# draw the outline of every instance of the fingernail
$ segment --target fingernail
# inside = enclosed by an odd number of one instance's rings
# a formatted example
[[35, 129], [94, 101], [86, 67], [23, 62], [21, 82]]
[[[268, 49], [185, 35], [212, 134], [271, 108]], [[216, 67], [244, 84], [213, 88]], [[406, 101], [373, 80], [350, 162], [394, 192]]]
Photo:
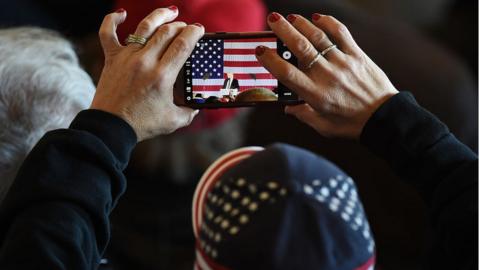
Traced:
[[281, 15], [276, 12], [272, 12], [269, 16], [269, 18], [268, 18], [270, 22], [273, 22], [271, 23], [278, 21], [281, 17]]
[[204, 26], [202, 24], [198, 23], [194, 23], [195, 26], [203, 28]]
[[263, 55], [266, 49], [266, 47], [264, 46], [257, 46], [255, 50], [255, 54], [258, 56], [259, 56]]
[[287, 20], [291, 23], [292, 23], [296, 20], [297, 16], [292, 14], [290, 14], [287, 16]]
[[174, 5], [171, 6], [167, 8], [170, 9], [172, 11], [177, 12], [178, 11], [178, 7]]
[[115, 11], [117, 13], [122, 13], [126, 11], [124, 8], [121, 8]]
[[318, 13], [314, 13], [312, 16], [312, 19], [315, 21], [321, 18], [323, 15], [322, 15]]

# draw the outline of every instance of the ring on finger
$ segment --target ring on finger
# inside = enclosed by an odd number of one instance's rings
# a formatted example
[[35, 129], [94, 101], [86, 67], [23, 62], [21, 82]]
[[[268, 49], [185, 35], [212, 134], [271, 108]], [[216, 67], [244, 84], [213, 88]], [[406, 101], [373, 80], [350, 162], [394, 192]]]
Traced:
[[329, 46], [322, 51], [320, 52], [321, 56], [325, 56], [327, 53], [336, 48], [337, 48], [337, 45], [333, 44]]
[[309, 64], [308, 62], [307, 69], [310, 69], [316, 61], [317, 62], [320, 57], [324, 56], [330, 51], [338, 47], [336, 46], [338, 45], [333, 44], [329, 46], [322, 51], [318, 53], [317, 54]]
[[140, 36], [132, 34], [129, 34], [129, 35], [125, 41], [125, 42], [127, 45], [135, 43], [144, 46], [147, 42], [148, 41], [147, 38]]
[[310, 69], [315, 63], [316, 62], [318, 61], [320, 57], [324, 56], [329, 52], [334, 49], [338, 47], [336, 46], [338, 45], [332, 44], [317, 54], [315, 58], [307, 65], [306, 69]]
[[316, 62], [321, 58], [319, 57], [323, 57], [322, 56], [321, 52], [318, 52], [318, 53], [314, 59], [306, 66], [306, 69], [310, 69], [314, 64]]

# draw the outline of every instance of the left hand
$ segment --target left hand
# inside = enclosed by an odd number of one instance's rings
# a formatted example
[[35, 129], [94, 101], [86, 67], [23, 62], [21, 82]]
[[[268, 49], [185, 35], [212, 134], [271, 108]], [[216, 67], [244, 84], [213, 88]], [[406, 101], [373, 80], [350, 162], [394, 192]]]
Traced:
[[[277, 13], [271, 13], [268, 19], [268, 24], [275, 33], [286, 45], [298, 59], [298, 68], [279, 57], [276, 52], [263, 47], [256, 48], [257, 58], [277, 79], [304, 99], [306, 104], [294, 106], [287, 106], [285, 111], [311, 126], [322, 135], [329, 137], [359, 138], [364, 126], [370, 117], [382, 103], [398, 92], [385, 74], [357, 45], [347, 28], [335, 18], [318, 14], [314, 14], [312, 22], [299, 15], [289, 15], [288, 21]], [[317, 55], [333, 44], [339, 46], [331, 50], [323, 56]]]

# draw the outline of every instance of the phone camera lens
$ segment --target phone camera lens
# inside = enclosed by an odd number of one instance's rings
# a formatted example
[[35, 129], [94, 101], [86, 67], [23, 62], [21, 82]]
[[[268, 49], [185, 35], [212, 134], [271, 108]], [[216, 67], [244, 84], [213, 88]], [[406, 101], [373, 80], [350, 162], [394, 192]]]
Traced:
[[283, 59], [288, 60], [292, 57], [291, 52], [287, 51], [285, 51], [284, 53], [283, 51], [282, 57], [283, 55]]

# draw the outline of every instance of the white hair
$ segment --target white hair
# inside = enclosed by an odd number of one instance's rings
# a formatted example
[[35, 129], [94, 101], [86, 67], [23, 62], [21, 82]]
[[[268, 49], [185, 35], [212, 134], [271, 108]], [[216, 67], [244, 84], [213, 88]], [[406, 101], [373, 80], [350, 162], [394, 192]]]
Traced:
[[47, 131], [67, 127], [78, 112], [89, 107], [95, 91], [95, 87], [91, 79], [81, 67], [72, 45], [58, 34], [52, 31], [33, 27], [20, 27], [0, 30], [0, 202], [2, 201], [13, 181], [19, 167], [31, 149]]

